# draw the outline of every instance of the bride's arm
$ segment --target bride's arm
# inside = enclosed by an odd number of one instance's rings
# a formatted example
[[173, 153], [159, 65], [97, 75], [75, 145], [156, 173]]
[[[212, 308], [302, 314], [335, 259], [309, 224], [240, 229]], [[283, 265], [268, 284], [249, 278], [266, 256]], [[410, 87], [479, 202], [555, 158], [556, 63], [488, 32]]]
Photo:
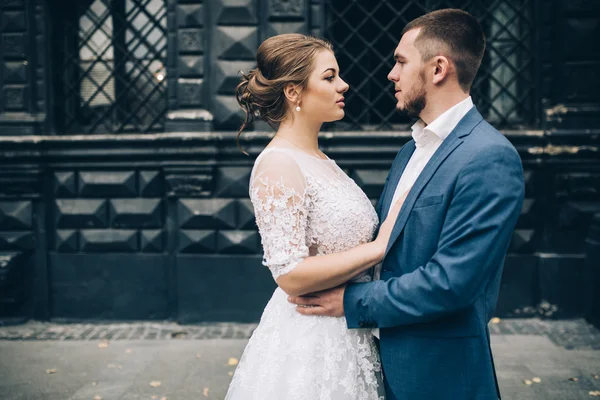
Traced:
[[290, 272], [279, 277], [276, 281], [283, 291], [292, 296], [298, 296], [331, 288], [346, 282], [380, 262], [383, 257], [387, 243], [383, 244], [381, 239], [358, 246], [347, 251], [327, 255], [306, 257]]

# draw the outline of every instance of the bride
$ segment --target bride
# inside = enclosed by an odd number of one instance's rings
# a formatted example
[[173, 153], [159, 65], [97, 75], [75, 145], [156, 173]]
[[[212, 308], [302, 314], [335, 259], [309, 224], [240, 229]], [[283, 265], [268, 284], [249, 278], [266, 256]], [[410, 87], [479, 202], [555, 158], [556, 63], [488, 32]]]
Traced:
[[269, 268], [278, 286], [264, 311], [259, 324], [249, 341], [231, 382], [226, 400], [380, 400], [384, 398], [380, 360], [371, 330], [347, 329], [345, 318], [304, 316], [296, 312], [296, 306], [287, 301], [288, 295], [296, 296], [316, 292], [344, 284], [349, 281], [367, 281], [372, 279], [368, 270], [382, 260], [393, 225], [405, 197], [396, 203], [373, 240], [379, 221], [371, 202], [351, 178], [346, 175], [335, 162], [319, 150], [318, 135], [322, 123], [340, 120], [344, 115], [344, 94], [350, 87], [339, 77], [339, 68], [330, 44], [323, 40], [298, 34], [284, 34], [269, 38], [257, 49], [257, 68], [244, 75], [236, 90], [237, 99], [246, 116], [239, 133], [257, 116], [272, 125], [279, 125], [276, 135], [256, 159], [250, 180], [250, 198], [253, 204], [264, 253], [263, 264]]

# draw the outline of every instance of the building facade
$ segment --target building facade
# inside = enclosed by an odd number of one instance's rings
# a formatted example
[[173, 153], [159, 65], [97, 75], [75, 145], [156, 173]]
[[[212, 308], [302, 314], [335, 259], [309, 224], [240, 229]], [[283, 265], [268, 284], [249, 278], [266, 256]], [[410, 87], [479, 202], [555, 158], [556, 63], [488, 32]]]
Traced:
[[593, 285], [600, 283], [600, 105], [598, 69], [600, 65], [600, 2], [592, 0], [383, 0], [1, 0], [0, 15], [0, 320], [172, 319], [183, 323], [217, 321], [256, 321], [275, 286], [266, 268], [261, 266], [261, 248], [247, 189], [252, 162], [274, 132], [259, 122], [240, 141], [250, 158], [240, 153], [234, 137], [243, 116], [233, 94], [240, 72], [253, 69], [256, 49], [265, 38], [281, 33], [300, 32], [327, 38], [334, 46], [343, 78], [350, 84], [345, 119], [323, 127], [321, 146], [376, 202], [396, 151], [410, 138], [410, 122], [395, 112], [392, 86], [385, 78], [392, 66], [392, 54], [405, 23], [431, 10], [448, 7], [464, 8], [480, 19], [489, 44], [471, 96], [486, 119], [504, 133], [518, 149], [525, 167], [526, 199], [505, 264], [498, 316], [587, 317], [598, 322], [600, 300]]

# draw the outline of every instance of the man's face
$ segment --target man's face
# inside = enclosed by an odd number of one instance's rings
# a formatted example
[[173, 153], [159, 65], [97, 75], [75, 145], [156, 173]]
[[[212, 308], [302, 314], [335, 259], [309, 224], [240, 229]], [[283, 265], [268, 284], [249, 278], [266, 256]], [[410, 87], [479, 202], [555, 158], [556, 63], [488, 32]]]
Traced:
[[395, 64], [388, 75], [388, 79], [394, 83], [395, 95], [397, 102], [396, 109], [410, 117], [418, 117], [426, 105], [426, 80], [421, 55], [417, 48], [414, 46], [414, 42], [420, 31], [418, 28], [406, 32], [402, 37], [399, 44], [394, 53]]

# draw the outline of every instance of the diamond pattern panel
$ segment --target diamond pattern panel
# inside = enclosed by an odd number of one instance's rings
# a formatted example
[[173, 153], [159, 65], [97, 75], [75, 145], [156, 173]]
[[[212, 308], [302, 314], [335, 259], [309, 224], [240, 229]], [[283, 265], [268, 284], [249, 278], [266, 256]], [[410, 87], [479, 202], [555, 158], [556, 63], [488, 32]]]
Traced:
[[158, 171], [139, 171], [139, 192], [142, 197], [157, 197], [162, 196], [163, 192], [163, 186], [162, 177]]
[[24, 230], [31, 229], [32, 225], [32, 205], [30, 201], [2, 201], [0, 204], [0, 230]]
[[237, 61], [221, 61], [215, 65], [215, 78], [214, 83], [216, 92], [222, 95], [231, 95], [240, 81], [240, 71], [248, 72], [250, 69], [254, 68], [255, 62]]
[[54, 172], [54, 192], [57, 197], [75, 197], [77, 194], [77, 178], [75, 172]]
[[214, 194], [215, 197], [236, 198], [244, 198], [248, 197], [249, 189], [249, 183], [251, 171], [251, 167], [222, 167], [217, 169], [216, 176], [216, 182]]
[[270, 22], [268, 28], [267, 33], [269, 37], [287, 33], [304, 33], [308, 31], [308, 26], [306, 22]]
[[254, 254], [260, 251], [259, 246], [260, 242], [258, 233], [253, 231], [219, 231], [217, 238], [217, 249], [220, 253], [235, 254]]
[[164, 250], [164, 230], [140, 230], [141, 247], [141, 251], [147, 253], [158, 253]]
[[255, 52], [258, 46], [258, 33], [256, 27], [228, 26], [221, 26], [216, 28], [216, 43], [214, 50], [219, 58], [225, 60], [247, 60], [251, 61], [255, 59]]
[[107, 171], [96, 171], [92, 172], [79, 172], [79, 195], [83, 197], [135, 197], [137, 193], [136, 182], [136, 175], [134, 171], [123, 172]]
[[113, 228], [129, 229], [136, 228], [160, 228], [163, 224], [163, 209], [161, 199], [114, 199], [109, 202], [110, 218], [109, 225]]
[[240, 121], [243, 121], [243, 112], [234, 97], [218, 95], [214, 97], [214, 114], [215, 122], [223, 129], [234, 129], [239, 128]]
[[0, 250], [33, 250], [35, 247], [35, 241], [33, 233], [29, 231], [15, 231], [11, 232], [0, 232]]
[[182, 199], [178, 201], [177, 210], [179, 225], [181, 229], [235, 229], [236, 221], [236, 202], [231, 199]]
[[194, 78], [204, 76], [204, 56], [196, 55], [183, 55], [178, 57], [177, 69], [181, 77], [187, 78], [194, 77]]
[[128, 252], [126, 253], [137, 252], [139, 249], [138, 238], [138, 232], [134, 230], [121, 230], [104, 229], [100, 230], [80, 230], [81, 240], [81, 250], [85, 252], [96, 252], [100, 253], [109, 252]]
[[4, 66], [4, 79], [6, 83], [17, 84], [22, 84], [26, 83], [27, 79], [27, 62], [20, 61], [18, 62], [5, 62], [3, 66]]
[[178, 250], [182, 253], [216, 253], [216, 232], [209, 230], [180, 230], [178, 240], [179, 246]]
[[204, 25], [204, 4], [177, 4], [177, 23], [178, 27], [195, 27]]
[[255, 220], [254, 209], [252, 204], [249, 199], [242, 199], [238, 201], [238, 215], [237, 228], [240, 229], [256, 230], [257, 228]]
[[78, 250], [79, 234], [77, 230], [57, 230], [55, 237], [55, 249], [60, 252], [77, 252]]
[[227, 25], [234, 25], [245, 24], [250, 25], [258, 23], [256, 12], [256, 6], [257, 2], [252, 0], [219, 0], [212, 3], [213, 7], [213, 18], [218, 24]]
[[97, 199], [60, 199], [56, 201], [56, 226], [60, 229], [102, 228], [107, 227], [107, 220], [108, 214], [106, 201]]

